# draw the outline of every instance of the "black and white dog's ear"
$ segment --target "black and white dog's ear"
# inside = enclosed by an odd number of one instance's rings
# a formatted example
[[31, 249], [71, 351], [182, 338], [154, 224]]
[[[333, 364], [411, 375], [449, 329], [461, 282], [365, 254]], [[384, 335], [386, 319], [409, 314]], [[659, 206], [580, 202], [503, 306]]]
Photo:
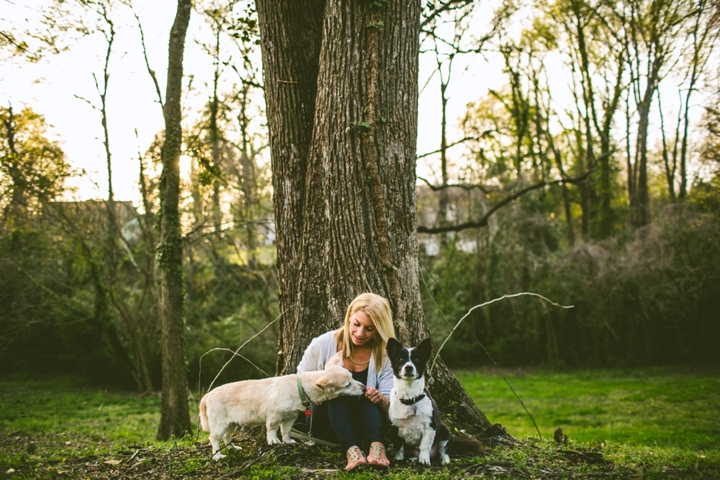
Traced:
[[421, 342], [415, 347], [414, 351], [419, 355], [425, 360], [429, 359], [431, 355], [432, 346], [431, 339], [428, 337]]
[[389, 358], [394, 358], [397, 353], [403, 348], [401, 343], [396, 339], [391, 337], [388, 340], [386, 347], [386, 351]]

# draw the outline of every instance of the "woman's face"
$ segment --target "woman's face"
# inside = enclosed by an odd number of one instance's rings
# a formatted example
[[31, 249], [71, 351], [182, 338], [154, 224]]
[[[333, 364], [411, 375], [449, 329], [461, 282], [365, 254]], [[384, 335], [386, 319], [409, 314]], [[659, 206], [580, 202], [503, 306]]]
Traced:
[[349, 328], [352, 344], [357, 347], [370, 345], [376, 334], [376, 329], [373, 322], [368, 315], [361, 311], [358, 311], [351, 315]]

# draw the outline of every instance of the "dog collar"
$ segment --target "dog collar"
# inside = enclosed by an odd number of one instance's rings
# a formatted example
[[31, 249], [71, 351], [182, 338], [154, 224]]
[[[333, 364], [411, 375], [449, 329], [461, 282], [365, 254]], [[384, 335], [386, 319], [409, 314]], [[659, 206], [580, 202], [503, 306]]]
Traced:
[[425, 398], [425, 393], [423, 393], [413, 398], [407, 399], [400, 398], [398, 395], [398, 398], [403, 405], [411, 406], [415, 404]]
[[297, 380], [298, 390], [302, 401], [304, 406], [309, 409], [311, 407], [312, 403], [302, 386], [302, 382], [301, 377], [298, 373]]

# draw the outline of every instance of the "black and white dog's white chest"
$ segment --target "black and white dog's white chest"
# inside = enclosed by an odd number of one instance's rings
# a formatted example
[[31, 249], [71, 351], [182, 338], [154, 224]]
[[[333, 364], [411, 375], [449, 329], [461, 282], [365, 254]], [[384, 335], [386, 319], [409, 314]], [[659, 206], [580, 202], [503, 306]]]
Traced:
[[[401, 399], [412, 398], [399, 393], [397, 389], [392, 389], [390, 402], [389, 415], [392, 424], [398, 428], [398, 433], [405, 443], [413, 447], [419, 447], [423, 435], [427, 429], [432, 428], [433, 407], [430, 398], [426, 396], [420, 400], [411, 404], [404, 403], [400, 401]], [[394, 397], [397, 401], [392, 401]]]

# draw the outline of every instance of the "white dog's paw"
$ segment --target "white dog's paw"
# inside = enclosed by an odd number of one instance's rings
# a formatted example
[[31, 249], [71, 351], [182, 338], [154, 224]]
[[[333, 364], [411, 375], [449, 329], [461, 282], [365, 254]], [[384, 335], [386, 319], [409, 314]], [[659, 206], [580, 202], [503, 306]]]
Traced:
[[399, 450], [396, 454], [393, 460], [400, 461], [404, 460], [404, 452], [403, 450]]
[[430, 464], [430, 458], [429, 454], [421, 453], [418, 459], [419, 463], [425, 465], [429, 466]]
[[280, 439], [276, 437], [274, 438], [268, 438], [267, 440], [269, 445], [274, 445], [282, 443]]
[[224, 455], [219, 451], [212, 456], [213, 460], [217, 462], [218, 461], [227, 456]]
[[441, 458], [441, 463], [444, 465], [446, 465], [450, 463], [450, 458], [447, 454], [443, 454]]
[[290, 438], [290, 439], [284, 441], [284, 443], [297, 443], [295, 439]]
[[240, 451], [238, 450], [242, 450], [242, 447], [234, 445], [235, 444], [230, 444], [234, 449]]

